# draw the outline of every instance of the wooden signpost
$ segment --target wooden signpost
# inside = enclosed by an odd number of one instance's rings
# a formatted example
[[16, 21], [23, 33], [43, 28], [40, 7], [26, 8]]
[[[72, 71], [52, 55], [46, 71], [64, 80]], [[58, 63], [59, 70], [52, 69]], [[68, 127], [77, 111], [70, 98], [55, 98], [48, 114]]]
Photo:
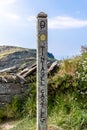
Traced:
[[47, 130], [47, 51], [48, 47], [47, 40], [47, 15], [44, 13], [42, 12], [38, 14], [37, 17], [37, 130]]

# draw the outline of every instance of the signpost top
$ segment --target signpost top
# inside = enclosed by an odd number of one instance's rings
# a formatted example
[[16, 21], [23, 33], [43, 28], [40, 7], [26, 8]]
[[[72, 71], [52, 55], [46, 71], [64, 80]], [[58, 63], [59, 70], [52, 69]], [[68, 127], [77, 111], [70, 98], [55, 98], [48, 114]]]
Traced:
[[47, 18], [47, 14], [43, 13], [45, 12], [40, 12], [37, 16], [37, 18]]

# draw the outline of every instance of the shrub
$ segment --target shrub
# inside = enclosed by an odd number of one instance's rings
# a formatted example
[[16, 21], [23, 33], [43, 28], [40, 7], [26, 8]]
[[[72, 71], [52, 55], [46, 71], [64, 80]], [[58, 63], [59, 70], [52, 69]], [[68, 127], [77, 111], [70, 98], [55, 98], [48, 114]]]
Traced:
[[[78, 81], [77, 91], [79, 102], [80, 100], [80, 106], [84, 108], [87, 108], [87, 53], [84, 53], [81, 58], [81, 60], [78, 65], [78, 67], [76, 73]], [[83, 100], [83, 105], [81, 104], [82, 102]]]

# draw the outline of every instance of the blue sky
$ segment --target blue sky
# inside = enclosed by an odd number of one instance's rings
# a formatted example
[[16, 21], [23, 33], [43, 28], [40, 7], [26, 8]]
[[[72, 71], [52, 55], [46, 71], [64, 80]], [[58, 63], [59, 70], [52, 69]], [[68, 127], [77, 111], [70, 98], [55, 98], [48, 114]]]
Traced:
[[7, 45], [18, 46], [28, 48], [36, 48], [36, 17], [38, 13], [42, 11], [48, 14], [48, 51], [54, 54], [55, 58], [60, 59], [68, 57], [71, 57], [79, 54], [81, 50], [81, 45], [87, 45], [87, 0], [36, 0], [0, 0], [0, 45]]

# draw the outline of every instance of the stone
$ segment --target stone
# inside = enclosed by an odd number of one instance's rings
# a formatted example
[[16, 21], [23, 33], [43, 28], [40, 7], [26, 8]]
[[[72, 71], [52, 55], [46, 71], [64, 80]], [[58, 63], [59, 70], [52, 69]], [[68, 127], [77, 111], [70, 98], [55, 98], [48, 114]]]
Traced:
[[37, 16], [37, 18], [47, 18], [47, 14], [43, 13], [45, 12], [40, 12]]

